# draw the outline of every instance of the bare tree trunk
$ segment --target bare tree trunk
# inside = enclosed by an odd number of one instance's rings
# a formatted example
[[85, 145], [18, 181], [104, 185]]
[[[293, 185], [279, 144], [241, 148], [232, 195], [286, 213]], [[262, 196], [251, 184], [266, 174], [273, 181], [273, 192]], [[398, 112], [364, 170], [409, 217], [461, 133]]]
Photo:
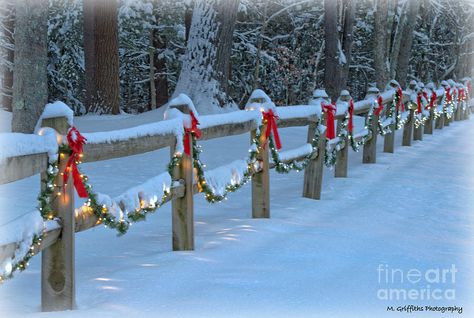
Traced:
[[174, 93], [174, 97], [181, 93], [187, 94], [194, 102], [201, 112], [208, 113], [219, 107], [223, 106], [229, 102], [227, 94], [229, 75], [229, 65], [233, 40], [233, 34], [239, 0], [198, 0], [194, 8], [191, 27], [182, 69]]
[[14, 73], [13, 84], [13, 103], [12, 132], [32, 133], [39, 117], [48, 99], [47, 70], [48, 57], [47, 34], [48, 8], [48, 0], [22, 0], [15, 3], [16, 24], [15, 31]]
[[2, 107], [8, 111], [12, 111], [12, 98], [13, 76], [14, 50], [14, 40], [13, 36], [15, 19], [14, 12], [14, 5], [12, 2], [4, 1], [0, 5], [4, 6], [3, 10], [5, 15], [3, 24], [4, 30], [3, 30], [5, 42], [10, 46], [5, 48], [6, 52], [5, 57], [6, 62], [3, 66], [2, 73], [3, 71], [2, 88], [1, 92], [2, 94]]
[[150, 33], [149, 55], [149, 72], [150, 94], [150, 101], [149, 110], [153, 110], [157, 108], [156, 97], [155, 76], [155, 61], [154, 54], [155, 56], [154, 40], [154, 36], [155, 30], [151, 28]]
[[340, 58], [338, 48], [338, 36], [337, 13], [337, 1], [331, 0], [324, 0], [324, 8], [325, 12], [324, 21], [325, 43], [325, 73], [324, 82], [326, 91], [332, 100], [336, 100], [340, 92], [339, 77], [340, 79]]
[[401, 42], [397, 65], [396, 70], [396, 79], [399, 83], [403, 85], [407, 80], [409, 62], [411, 55], [413, 40], [413, 34], [417, 21], [417, 17], [420, 5], [420, 2], [417, 0], [407, 0], [408, 3], [406, 17], [406, 23], [403, 29], [403, 41]]
[[405, 24], [407, 23], [406, 18], [407, 2], [405, 2], [402, 7], [399, 15], [398, 20], [396, 19], [397, 15], [396, 10], [397, 12], [397, 6], [394, 7], [395, 14], [394, 12], [393, 32], [393, 39], [391, 47], [390, 56], [390, 79], [395, 79], [397, 66], [401, 43], [404, 36], [404, 32]]
[[473, 27], [474, 19], [474, 15], [471, 15], [471, 19], [469, 21], [465, 21], [466, 29], [463, 36], [459, 36], [457, 42], [461, 44], [459, 44], [459, 56], [456, 67], [455, 72], [456, 79], [460, 79], [465, 76], [473, 76], [474, 48], [474, 25]]
[[86, 92], [86, 108], [88, 112], [107, 113], [118, 114], [120, 111], [120, 101], [118, 35], [117, 0], [84, 0], [83, 4], [84, 20], [84, 50], [85, 54]]
[[386, 84], [388, 80], [387, 60], [387, 31], [388, 9], [388, 0], [376, 0], [376, 9], [374, 15], [374, 65], [377, 87], [382, 90]]
[[[342, 43], [341, 47], [346, 60], [344, 64], [342, 64], [341, 76], [340, 81], [341, 89], [346, 89], [349, 72], [349, 67], [351, 63], [351, 52], [353, 40], [353, 28], [355, 20], [354, 17], [356, 0], [343, 0], [343, 5], [342, 12], [344, 17], [343, 21], [344, 25], [343, 26]], [[339, 95], [340, 91], [337, 91], [338, 95]]]
[[217, 78], [220, 84], [220, 89], [226, 94], [228, 94], [228, 83], [230, 79], [230, 69], [229, 67], [231, 56], [233, 40], [233, 36], [237, 15], [239, 0], [218, 0], [216, 9], [218, 13], [217, 18], [217, 22], [219, 25], [217, 37], [219, 40], [217, 47], [216, 63], [215, 65], [217, 74]]
[[341, 89], [346, 88], [350, 63], [353, 38], [352, 34], [354, 22], [355, 0], [344, 0], [341, 7], [342, 33], [340, 39], [338, 29], [338, 14], [337, 1], [331, 0], [324, 0], [325, 18], [324, 24], [325, 30], [325, 88], [332, 101], [335, 101], [339, 95]]
[[[156, 91], [156, 106], [159, 107], [167, 103], [169, 98], [168, 89], [168, 83], [166, 62], [165, 58], [160, 54], [155, 56], [154, 62], [155, 76], [154, 80]], [[167, 46], [166, 39], [159, 34], [155, 30], [153, 40], [153, 45], [154, 49], [161, 53]]]
[[190, 30], [191, 26], [193, 13], [194, 1], [190, 1], [185, 3], [185, 13], [184, 17], [185, 33], [185, 43], [187, 44], [189, 37]]
[[253, 90], [257, 89], [260, 85], [260, 66], [261, 52], [263, 44], [263, 36], [265, 33], [267, 25], [267, 18], [268, 2], [265, 2], [264, 6], [263, 17], [262, 16], [263, 21], [262, 25], [257, 37], [256, 54], [255, 68], [254, 72], [253, 85], [252, 84]]

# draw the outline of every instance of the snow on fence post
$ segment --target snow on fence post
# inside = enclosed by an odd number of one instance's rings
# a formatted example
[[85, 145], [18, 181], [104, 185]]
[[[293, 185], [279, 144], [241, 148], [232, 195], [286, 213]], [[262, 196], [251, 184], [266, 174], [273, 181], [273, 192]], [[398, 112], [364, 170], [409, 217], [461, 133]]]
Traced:
[[[51, 204], [54, 214], [50, 217], [59, 217], [62, 230], [59, 239], [53, 244], [42, 251], [41, 289], [42, 311], [54, 311], [71, 310], [75, 308], [75, 266], [74, 262], [75, 254], [75, 225], [74, 202], [74, 187], [71, 172], [68, 176], [67, 186], [64, 186], [62, 173], [65, 169], [69, 157], [69, 153], [59, 153], [58, 164], [59, 172], [54, 182], [57, 186], [51, 198]], [[42, 127], [49, 127], [53, 128], [60, 134], [64, 136], [68, 133], [69, 125], [67, 117], [42, 118]], [[45, 177], [45, 173], [42, 174], [41, 180]], [[44, 187], [43, 182], [40, 186]]]
[[[312, 159], [307, 166], [304, 173], [304, 180], [303, 197], [319, 200], [321, 196], [322, 183], [326, 144], [326, 131], [321, 131], [319, 137], [317, 157]], [[311, 144], [314, 137], [316, 129], [319, 129], [318, 122], [312, 122], [308, 127], [308, 133], [307, 142]], [[321, 122], [323, 119], [321, 117]]]
[[[339, 151], [337, 151], [336, 155], [335, 172], [335, 177], [347, 177], [348, 157], [349, 141], [347, 135], [344, 139], [344, 147]], [[343, 119], [339, 119], [337, 125], [337, 133], [339, 133], [342, 126]]]
[[[188, 131], [189, 137], [188, 139], [190, 152], [189, 154], [183, 153], [179, 164], [174, 167], [173, 176], [173, 180], [183, 180], [185, 188], [183, 197], [172, 199], [172, 246], [174, 251], [194, 250], [194, 222], [193, 189], [194, 172], [193, 163], [193, 149], [192, 145], [193, 141], [193, 135]], [[175, 105], [177, 106], [172, 106], [185, 114], [190, 114], [189, 105]], [[170, 152], [171, 158], [175, 155], [177, 147], [176, 145], [177, 139], [170, 148]], [[187, 140], [183, 137], [183, 141]]]
[[[259, 149], [257, 156], [257, 160], [259, 163], [259, 171], [252, 176], [252, 218], [270, 218], [270, 190], [269, 167], [269, 147], [268, 145]], [[264, 133], [260, 133], [260, 145], [264, 145], [267, 141]], [[251, 130], [251, 144], [256, 136], [256, 130]], [[266, 123], [260, 127], [260, 131], [262, 132], [266, 131]]]
[[411, 146], [412, 140], [414, 121], [414, 110], [412, 105], [411, 102], [408, 102], [409, 114], [406, 122], [404, 126], [402, 144], [402, 146]]

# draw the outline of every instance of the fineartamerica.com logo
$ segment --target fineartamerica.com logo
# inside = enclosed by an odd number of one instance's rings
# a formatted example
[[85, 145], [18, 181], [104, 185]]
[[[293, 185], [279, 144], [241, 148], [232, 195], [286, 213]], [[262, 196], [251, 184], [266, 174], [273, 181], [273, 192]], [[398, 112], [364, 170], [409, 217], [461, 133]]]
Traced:
[[408, 270], [404, 270], [399, 268], [392, 268], [385, 264], [379, 264], [377, 269], [378, 277], [378, 282], [381, 287], [377, 291], [377, 298], [381, 300], [455, 300], [456, 296], [454, 286], [456, 279], [456, 274], [458, 271], [454, 263], [448, 268], [434, 268], [423, 270], [413, 268]]

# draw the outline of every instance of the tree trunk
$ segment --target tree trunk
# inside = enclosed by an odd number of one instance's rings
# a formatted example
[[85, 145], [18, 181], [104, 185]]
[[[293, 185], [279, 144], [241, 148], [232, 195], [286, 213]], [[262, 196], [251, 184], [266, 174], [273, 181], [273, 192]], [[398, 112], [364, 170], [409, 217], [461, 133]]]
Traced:
[[153, 110], [157, 108], [156, 97], [155, 75], [155, 59], [154, 54], [155, 56], [154, 40], [155, 30], [151, 28], [150, 33], [149, 55], [149, 72], [150, 94], [150, 103], [148, 108], [150, 108], [147, 110]]
[[394, 8], [393, 31], [393, 38], [390, 53], [390, 79], [394, 79], [396, 75], [396, 72], [401, 43], [404, 35], [403, 32], [405, 24], [407, 23], [406, 18], [407, 2], [405, 2], [402, 7], [399, 15], [397, 20], [397, 4]]
[[342, 31], [341, 37], [339, 40], [338, 23], [338, 14], [337, 1], [331, 0], [324, 0], [325, 18], [324, 24], [325, 28], [325, 56], [326, 60], [325, 69], [325, 87], [328, 94], [333, 102], [337, 99], [342, 89], [346, 88], [349, 70], [353, 37], [352, 35], [354, 22], [355, 0], [343, 0], [341, 9]]
[[325, 14], [324, 18], [325, 46], [325, 71], [324, 82], [326, 91], [332, 100], [335, 101], [340, 93], [340, 84], [338, 79], [340, 78], [340, 67], [339, 60], [340, 60], [338, 48], [338, 36], [337, 13], [337, 1], [331, 0], [324, 0], [324, 6]]
[[227, 95], [229, 75], [229, 65], [233, 40], [233, 34], [239, 0], [198, 0], [194, 8], [192, 21], [187, 48], [178, 82], [174, 93], [174, 97], [181, 93], [187, 94], [193, 101], [200, 112], [205, 113], [210, 113], [230, 102]]
[[186, 0], [185, 5], [185, 13], [184, 17], [185, 33], [185, 43], [187, 44], [189, 37], [190, 30], [191, 26], [193, 13], [194, 1], [187, 2]]
[[14, 4], [5, 0], [4, 2], [0, 4], [4, 6], [3, 9], [5, 13], [3, 25], [4, 29], [3, 31], [5, 42], [10, 46], [5, 49], [5, 63], [2, 70], [3, 74], [2, 85], [2, 105], [4, 109], [8, 111], [12, 111], [12, 98], [13, 76], [14, 50], [14, 40], [13, 36], [15, 19], [14, 12]]
[[420, 2], [417, 0], [408, 0], [407, 10], [406, 15], [406, 22], [403, 29], [403, 41], [401, 42], [397, 65], [396, 70], [396, 79], [401, 85], [406, 84], [407, 80], [409, 61], [410, 60], [413, 41], [413, 34], [417, 21], [417, 17], [420, 5]]
[[166, 59], [162, 56], [161, 52], [165, 50], [167, 46], [166, 39], [163, 37], [155, 30], [153, 40], [153, 45], [155, 52], [158, 50], [158, 54], [155, 53], [154, 63], [155, 75], [154, 81], [156, 90], [156, 106], [159, 107], [167, 103], [169, 98], [168, 91], [168, 81], [167, 74]]
[[473, 76], [474, 48], [474, 36], [471, 34], [474, 34], [474, 25], [473, 27], [474, 19], [474, 15], [472, 15], [468, 21], [465, 21], [465, 25], [466, 29], [463, 33], [465, 33], [457, 38], [457, 42], [460, 43], [459, 46], [460, 53], [457, 62], [455, 73], [456, 79], [460, 79], [466, 76]]
[[120, 111], [120, 100], [118, 37], [117, 0], [83, 0], [84, 27], [84, 43], [85, 65], [86, 108], [88, 112], [118, 114]]
[[13, 101], [12, 132], [32, 133], [39, 117], [44, 107], [48, 100], [48, 84], [47, 73], [48, 53], [47, 32], [48, 10], [48, 0], [24, 0], [16, 2], [15, 7], [16, 20], [15, 35], [14, 71], [13, 86]]
[[[349, 68], [351, 61], [351, 52], [353, 40], [353, 28], [355, 20], [354, 17], [356, 0], [343, 0], [343, 6], [342, 10], [344, 18], [343, 22], [344, 24], [343, 26], [342, 43], [341, 47], [346, 60], [344, 64], [341, 65], [342, 69], [341, 72], [340, 85], [340, 89], [346, 89], [349, 72]], [[337, 91], [338, 95], [339, 95], [340, 91]]]
[[387, 31], [388, 9], [388, 0], [376, 0], [376, 9], [374, 15], [374, 67], [377, 86], [381, 91], [386, 84], [388, 80], [388, 73], [386, 60], [387, 54], [386, 55], [387, 43]]

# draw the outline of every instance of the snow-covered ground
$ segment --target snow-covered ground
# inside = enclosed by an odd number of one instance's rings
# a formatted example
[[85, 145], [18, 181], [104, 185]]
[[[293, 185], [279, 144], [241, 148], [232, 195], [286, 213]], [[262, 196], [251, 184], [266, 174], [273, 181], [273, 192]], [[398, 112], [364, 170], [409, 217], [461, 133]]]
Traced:
[[[302, 198], [303, 173], [271, 174], [271, 219], [251, 219], [250, 185], [229, 196], [229, 200], [215, 205], [208, 204], [201, 195], [195, 196], [196, 248], [191, 252], [171, 252], [170, 204], [165, 205], [145, 222], [135, 224], [125, 236], [117, 238], [114, 231], [100, 227], [76, 235], [76, 254], [77, 310], [57, 313], [40, 313], [40, 257], [35, 257], [27, 270], [0, 287], [0, 317], [329, 317], [397, 317], [406, 314], [386, 312], [386, 306], [409, 305], [455, 305], [464, 307], [463, 317], [473, 317], [472, 301], [473, 297], [474, 181], [474, 126], [472, 121], [457, 122], [409, 147], [400, 147], [401, 132], [397, 133], [396, 154], [381, 153], [383, 138], [379, 139], [377, 164], [361, 165], [361, 154], [350, 151], [349, 178], [335, 179], [331, 170], [325, 169], [322, 200], [318, 201]], [[169, 157], [167, 149], [141, 155], [81, 165], [96, 190], [114, 196], [164, 171]], [[35, 176], [15, 183], [0, 186], [0, 226], [33, 209], [39, 188], [39, 177]], [[246, 157], [249, 140], [248, 134], [203, 142], [203, 162], [212, 168]], [[378, 268], [427, 271], [431, 269], [450, 268], [454, 263], [457, 268], [455, 283], [428, 283], [425, 279], [415, 285], [407, 281], [391, 284], [379, 283]], [[455, 300], [425, 300], [388, 301], [377, 298], [377, 290], [386, 288], [425, 289], [455, 289]], [[88, 117], [77, 119], [76, 124], [83, 132], [123, 128], [132, 118], [135, 124], [152, 120], [149, 116], [104, 120]], [[280, 131], [284, 150], [305, 144], [306, 128], [287, 128]], [[444, 317], [438, 313], [422, 313], [413, 317]]]

